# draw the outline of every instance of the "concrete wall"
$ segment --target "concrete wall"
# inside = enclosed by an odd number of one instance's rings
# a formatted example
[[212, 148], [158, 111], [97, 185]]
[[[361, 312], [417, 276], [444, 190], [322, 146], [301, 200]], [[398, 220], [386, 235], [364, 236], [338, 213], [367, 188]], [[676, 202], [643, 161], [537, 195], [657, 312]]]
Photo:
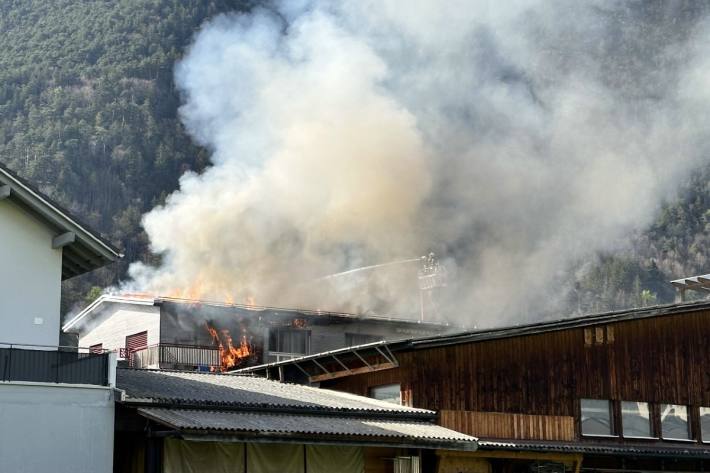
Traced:
[[69, 385], [5, 383], [0, 381], [0, 471], [18, 473], [50, 472], [55, 473], [111, 473], [113, 466], [114, 408], [113, 392], [110, 388]]
[[104, 349], [115, 350], [125, 347], [125, 340], [126, 336], [144, 331], [148, 331], [148, 345], [158, 344], [160, 340], [160, 307], [113, 303], [105, 303], [102, 312], [91, 316], [91, 321], [87, 322], [87, 326], [80, 329], [79, 346], [87, 347], [101, 343]]
[[52, 248], [52, 240], [56, 235], [48, 228], [19, 207], [6, 200], [0, 200], [0, 317], [4, 328], [0, 334], [0, 342], [51, 345], [55, 346], [59, 344], [62, 250]]

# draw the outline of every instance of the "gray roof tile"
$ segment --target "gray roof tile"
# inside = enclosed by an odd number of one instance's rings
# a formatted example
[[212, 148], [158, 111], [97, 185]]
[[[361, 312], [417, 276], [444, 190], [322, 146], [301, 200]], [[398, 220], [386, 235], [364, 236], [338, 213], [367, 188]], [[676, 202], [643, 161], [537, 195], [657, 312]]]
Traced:
[[474, 449], [476, 438], [430, 423], [413, 421], [381, 420], [366, 418], [311, 415], [275, 414], [247, 412], [154, 408], [140, 408], [138, 413], [174, 429], [185, 431], [202, 431], [217, 432], [222, 434], [243, 432], [274, 435], [283, 434], [300, 434], [326, 436], [347, 436], [381, 438], [389, 438], [414, 442], [419, 441], [469, 442]]
[[436, 414], [432, 411], [411, 408], [351, 394], [293, 384], [288, 384], [251, 376], [242, 376], [189, 372], [119, 369], [117, 373], [117, 388], [125, 391], [127, 402], [146, 401], [167, 403], [173, 406], [242, 406], [254, 408], [293, 408], [318, 411], [390, 413], [410, 417], [420, 417], [431, 418]]

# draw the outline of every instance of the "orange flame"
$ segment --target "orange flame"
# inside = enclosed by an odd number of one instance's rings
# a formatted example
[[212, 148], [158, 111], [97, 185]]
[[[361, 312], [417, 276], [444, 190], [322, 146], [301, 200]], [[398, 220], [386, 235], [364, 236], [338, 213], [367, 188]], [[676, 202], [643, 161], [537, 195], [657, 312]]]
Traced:
[[214, 344], [218, 346], [221, 364], [221, 371], [226, 371], [238, 365], [252, 354], [252, 348], [247, 339], [246, 335], [242, 334], [238, 348], [234, 346], [233, 339], [228, 329], [223, 329], [220, 331], [206, 323], [206, 328], [212, 337]]

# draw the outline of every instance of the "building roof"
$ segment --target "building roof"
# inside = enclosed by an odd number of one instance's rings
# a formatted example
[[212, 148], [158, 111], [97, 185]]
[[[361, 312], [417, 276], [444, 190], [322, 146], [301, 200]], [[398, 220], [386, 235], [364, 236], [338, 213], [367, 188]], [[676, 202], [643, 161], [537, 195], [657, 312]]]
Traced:
[[118, 249], [105, 239], [99, 233], [83, 223], [69, 212], [29, 183], [0, 163], [0, 200], [7, 199], [32, 214], [57, 234], [52, 243], [54, 248], [63, 248], [62, 269], [62, 279], [67, 279], [93, 270], [117, 260], [122, 257]]
[[526, 441], [513, 441], [479, 440], [478, 445], [480, 450], [490, 450], [529, 451], [564, 453], [576, 453], [617, 456], [686, 458], [690, 457], [710, 459], [710, 449], [704, 446], [688, 445], [680, 445], [676, 446], [648, 444], [609, 444], [558, 442]]
[[476, 450], [476, 438], [435, 425], [436, 414], [432, 411], [407, 407], [345, 393], [298, 385], [286, 384], [257, 377], [170, 371], [118, 369], [116, 387], [124, 392], [121, 401], [124, 405], [136, 408], [139, 415], [177, 432], [184, 438], [205, 438], [263, 441], [332, 442], [366, 445], [373, 444], [427, 448], [445, 448], [465, 450]]
[[686, 290], [688, 289], [700, 291], [710, 291], [710, 273], [702, 275], [687, 277], [670, 281], [671, 284], [676, 288], [680, 290]]
[[348, 313], [306, 309], [259, 306], [207, 300], [200, 300], [142, 294], [118, 295], [105, 294], [99, 297], [70, 320], [61, 329], [65, 331], [72, 329], [79, 321], [88, 320], [102, 313], [103, 305], [112, 303], [138, 305], [153, 305], [174, 304], [197, 305], [213, 308], [219, 308], [241, 310], [251, 313], [278, 316], [291, 316], [321, 318], [325, 320], [346, 322], [355, 321], [375, 321], [387, 324], [400, 324], [408, 327], [420, 327], [421, 333], [439, 333], [451, 330], [451, 326], [445, 323], [425, 322], [404, 318], [379, 315], [363, 315]]
[[318, 364], [324, 361], [330, 363], [334, 357], [344, 363], [350, 352], [359, 357], [365, 356], [368, 350], [372, 355], [377, 355], [377, 349], [386, 349], [392, 353], [476, 342], [538, 334], [623, 321], [684, 314], [699, 311], [710, 310], [710, 301], [699, 301], [662, 305], [608, 312], [512, 326], [439, 335], [393, 341], [378, 342], [295, 358], [288, 360], [243, 368], [233, 372], [238, 373], [252, 373], [269, 375], [269, 371], [282, 367], [293, 366], [312, 375], [322, 374]]
[[430, 420], [435, 418], [435, 413], [429, 410], [413, 408], [346, 393], [294, 384], [287, 384], [252, 376], [241, 376], [193, 372], [122, 369], [117, 369], [117, 387], [125, 392], [124, 401], [151, 404], [162, 404], [174, 407], [215, 406], [221, 407], [266, 409], [272, 412], [279, 409], [289, 410], [294, 409], [305, 412], [364, 414], [386, 414], [391, 413], [410, 418]]
[[279, 414], [256, 412], [245, 412], [158, 408], [139, 408], [139, 414], [172, 429], [179, 430], [183, 437], [195, 434], [201, 436], [205, 434], [235, 435], [242, 434], [261, 436], [269, 438], [277, 437], [288, 438], [305, 436], [331, 439], [348, 438], [383, 443], [395, 442], [399, 445], [434, 447], [452, 447], [462, 449], [475, 449], [475, 438], [428, 422], [353, 417], [331, 416], [326, 419], [319, 415]]

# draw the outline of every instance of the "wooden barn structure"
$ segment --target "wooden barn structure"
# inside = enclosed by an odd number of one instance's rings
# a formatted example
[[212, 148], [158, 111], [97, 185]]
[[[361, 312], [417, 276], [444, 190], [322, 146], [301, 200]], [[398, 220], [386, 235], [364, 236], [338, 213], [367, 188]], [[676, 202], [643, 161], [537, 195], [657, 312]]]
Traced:
[[437, 411], [441, 425], [479, 438], [479, 451], [460, 454], [440, 463], [437, 471], [466, 472], [598, 471], [603, 472], [707, 471], [710, 467], [710, 301], [628, 310], [504, 328], [365, 345], [252, 368], [247, 371], [283, 381], [317, 384], [321, 387], [400, 402], [405, 405]]

